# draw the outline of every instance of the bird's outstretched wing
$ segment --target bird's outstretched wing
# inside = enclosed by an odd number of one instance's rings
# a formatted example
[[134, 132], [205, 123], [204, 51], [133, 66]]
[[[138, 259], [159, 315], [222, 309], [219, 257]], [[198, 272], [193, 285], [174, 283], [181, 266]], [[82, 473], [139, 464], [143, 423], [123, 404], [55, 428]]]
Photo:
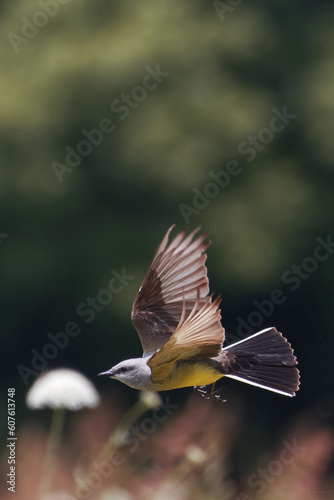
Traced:
[[221, 351], [222, 345], [225, 335], [224, 329], [221, 324], [221, 316], [219, 307], [221, 300], [218, 296], [213, 302], [209, 296], [206, 302], [198, 311], [196, 304], [188, 317], [184, 320], [185, 312], [185, 308], [182, 314], [179, 324], [174, 333], [169, 339], [150, 359], [148, 363], [151, 369], [153, 382], [158, 384], [166, 381], [178, 362], [194, 358], [209, 357], [216, 357]]
[[186, 319], [196, 304], [197, 310], [203, 306], [207, 301], [211, 302], [212, 298], [208, 297], [209, 289], [207, 270], [205, 265], [206, 257], [205, 251], [211, 242], [207, 240], [208, 232], [195, 237], [199, 231], [200, 226], [191, 232], [185, 229], [168, 242], [170, 233], [174, 226], [171, 226], [167, 232], [157, 250], [145, 276], [143, 283], [134, 302], [131, 315], [133, 323], [139, 335], [145, 355], [152, 354], [165, 344], [175, 330], [179, 323], [183, 309]]

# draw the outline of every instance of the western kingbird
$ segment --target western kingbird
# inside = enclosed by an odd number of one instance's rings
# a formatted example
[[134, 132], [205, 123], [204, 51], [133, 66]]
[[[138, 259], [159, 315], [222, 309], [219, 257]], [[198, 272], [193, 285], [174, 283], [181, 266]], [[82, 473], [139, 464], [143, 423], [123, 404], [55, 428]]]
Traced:
[[[209, 232], [197, 235], [201, 228], [197, 228], [191, 232], [185, 229], [168, 242], [173, 225], [167, 232], [159, 246], [149, 267], [133, 305], [131, 318], [140, 338], [143, 349], [143, 357], [124, 360], [100, 375], [116, 379], [135, 389], [151, 391], [161, 391], [193, 386], [199, 390], [203, 396], [221, 398], [214, 391], [214, 385], [217, 380], [225, 376], [287, 396], [294, 396], [299, 387], [299, 372], [296, 367], [297, 361], [290, 344], [274, 327], [268, 328], [224, 348], [225, 331], [221, 324], [220, 297], [214, 299], [209, 293], [209, 284], [205, 262], [207, 257], [205, 251], [211, 243], [207, 239]], [[211, 386], [211, 392], [207, 389]]]

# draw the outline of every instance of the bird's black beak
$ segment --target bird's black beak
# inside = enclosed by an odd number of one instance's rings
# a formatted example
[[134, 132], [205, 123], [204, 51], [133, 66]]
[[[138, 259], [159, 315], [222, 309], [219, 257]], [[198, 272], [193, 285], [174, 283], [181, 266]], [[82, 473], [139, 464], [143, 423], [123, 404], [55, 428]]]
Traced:
[[111, 377], [112, 375], [112, 371], [110, 368], [110, 370], [103, 372], [99, 373], [98, 376]]

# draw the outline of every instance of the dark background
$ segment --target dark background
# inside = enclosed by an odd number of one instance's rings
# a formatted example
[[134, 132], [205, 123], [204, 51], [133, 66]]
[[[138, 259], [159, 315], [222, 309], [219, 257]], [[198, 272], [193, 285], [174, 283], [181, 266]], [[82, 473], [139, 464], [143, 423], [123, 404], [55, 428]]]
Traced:
[[[131, 306], [153, 253], [168, 227], [175, 222], [176, 230], [199, 225], [211, 231], [212, 246], [208, 250], [208, 272], [212, 291], [222, 294], [222, 316], [228, 340], [234, 340], [242, 317], [245, 321], [257, 309], [253, 301], [267, 300], [274, 289], [280, 289], [286, 299], [248, 333], [274, 325], [291, 341], [299, 361], [302, 385], [296, 398], [288, 399], [231, 381], [223, 381], [229, 404], [240, 404], [245, 447], [278, 434], [294, 418], [305, 412], [319, 422], [331, 422], [334, 410], [333, 391], [333, 281], [334, 255], [319, 263], [296, 285], [282, 281], [282, 275], [296, 276], [293, 266], [306, 265], [318, 244], [316, 240], [333, 234], [334, 210], [333, 183], [334, 61], [333, 5], [329, 2], [253, 1], [217, 13], [213, 3], [200, 1], [95, 2], [82, 0], [58, 6], [59, 11], [25, 43], [11, 41], [10, 32], [22, 36], [23, 18], [31, 19], [41, 7], [35, 2], [2, 2], [0, 101], [2, 162], [0, 167], [1, 353], [1, 405], [5, 411], [7, 387], [16, 387], [19, 427], [28, 414], [23, 400], [35, 376], [29, 376], [27, 386], [18, 372], [19, 364], [32, 369], [32, 348], [41, 353], [50, 340], [47, 334], [61, 332], [69, 321], [76, 321], [82, 331], [46, 363], [48, 368], [68, 366], [80, 370], [100, 388], [113, 391], [119, 383], [97, 379], [96, 375], [124, 358], [141, 355], [141, 347], [130, 319]], [[84, 138], [82, 130], [94, 130], [105, 117], [113, 121], [115, 128], [59, 182], [52, 165], [54, 161], [65, 164], [66, 146], [75, 149]], [[113, 270], [123, 270], [134, 278], [88, 323], [75, 312], [79, 304], [106, 287]], [[180, 210], [180, 203], [194, 208], [194, 196], [212, 181], [208, 173], [224, 171], [229, 160], [237, 160], [242, 170], [229, 183], [185, 220]], [[109, 106], [142, 83], [148, 68], [170, 73], [123, 119]], [[253, 160], [244, 152], [250, 136], [269, 137], [262, 129], [268, 127], [275, 110], [284, 111], [296, 116], [266, 144], [262, 143]], [[175, 391], [171, 398], [183, 402], [192, 390]], [[117, 388], [134, 401], [136, 392], [124, 386]]]

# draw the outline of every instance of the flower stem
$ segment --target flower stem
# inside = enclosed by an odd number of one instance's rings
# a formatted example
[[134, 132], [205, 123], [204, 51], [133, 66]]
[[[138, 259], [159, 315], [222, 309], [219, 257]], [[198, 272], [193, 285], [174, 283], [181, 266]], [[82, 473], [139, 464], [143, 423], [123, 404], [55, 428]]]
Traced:
[[65, 409], [63, 408], [53, 410], [51, 426], [47, 448], [46, 454], [43, 467], [43, 472], [40, 484], [38, 497], [42, 500], [46, 495], [49, 489], [53, 474], [54, 470], [54, 464], [56, 455], [59, 445], [61, 438], [63, 427], [64, 421]]

